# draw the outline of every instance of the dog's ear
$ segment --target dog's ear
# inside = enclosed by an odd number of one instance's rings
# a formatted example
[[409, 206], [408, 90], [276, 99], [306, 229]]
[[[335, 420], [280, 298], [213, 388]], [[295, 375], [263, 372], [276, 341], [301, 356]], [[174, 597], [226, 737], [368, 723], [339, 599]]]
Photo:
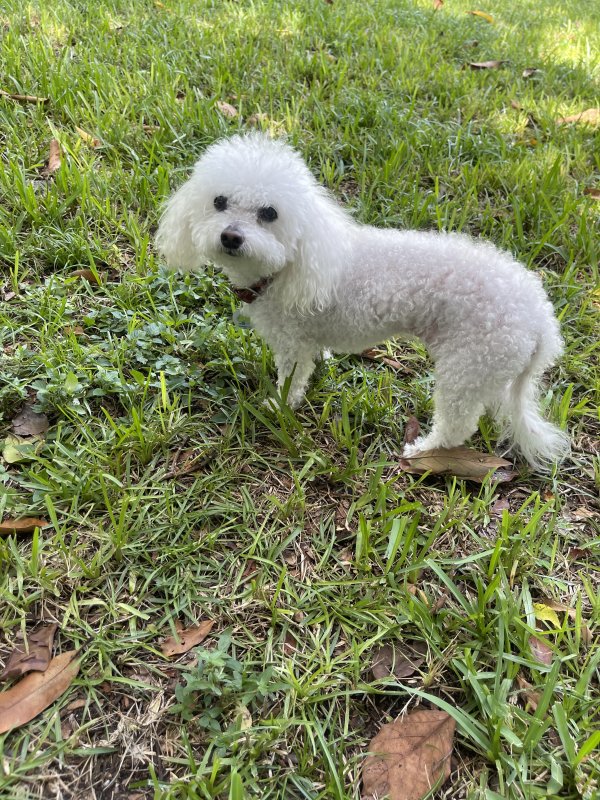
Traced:
[[304, 216], [300, 221], [302, 229], [292, 267], [289, 271], [283, 292], [284, 302], [303, 311], [325, 308], [333, 299], [349, 257], [349, 239], [350, 217], [323, 188], [316, 186]]
[[156, 236], [156, 244], [160, 253], [165, 259], [169, 268], [189, 270], [200, 268], [204, 265], [204, 261], [193, 241], [191, 227], [191, 217], [194, 206], [193, 188], [190, 181], [186, 181], [172, 196], [167, 202], [160, 220]]

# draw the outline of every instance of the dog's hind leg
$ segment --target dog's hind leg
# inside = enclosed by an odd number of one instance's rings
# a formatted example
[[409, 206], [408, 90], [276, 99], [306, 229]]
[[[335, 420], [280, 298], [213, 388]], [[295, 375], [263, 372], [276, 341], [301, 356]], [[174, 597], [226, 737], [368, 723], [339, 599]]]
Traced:
[[484, 405], [479, 395], [474, 392], [470, 395], [457, 392], [454, 386], [451, 390], [438, 383], [434, 395], [434, 411], [432, 425], [430, 433], [417, 439], [414, 443], [405, 446], [403, 453], [405, 457], [410, 457], [421, 451], [443, 448], [450, 448], [460, 446], [477, 431], [479, 418], [484, 412]]

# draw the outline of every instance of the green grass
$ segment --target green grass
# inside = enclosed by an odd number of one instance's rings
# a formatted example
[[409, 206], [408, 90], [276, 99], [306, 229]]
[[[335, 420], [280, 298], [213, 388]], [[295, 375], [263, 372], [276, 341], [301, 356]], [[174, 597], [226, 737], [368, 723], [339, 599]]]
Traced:
[[[82, 671], [68, 694], [28, 725], [0, 737], [0, 797], [7, 800], [45, 797], [359, 800], [361, 761], [380, 725], [419, 705], [450, 710], [458, 724], [452, 776], [437, 798], [597, 797], [599, 649], [584, 636], [600, 617], [598, 500], [598, 202], [583, 189], [600, 186], [599, 127], [555, 121], [597, 105], [600, 40], [596, 0], [497, 2], [483, 6], [495, 23], [465, 13], [476, 8], [465, 0], [449, 0], [435, 13], [432, 2], [271, 2], [19, 2], [7, 0], [0, 13], [0, 90], [50, 98], [43, 106], [0, 99], [0, 440], [25, 400], [47, 413], [51, 424], [42, 449], [25, 462], [0, 462], [0, 516], [42, 516], [51, 524], [33, 535], [0, 539], [2, 660], [17, 632], [40, 619], [59, 621], [59, 650], [83, 646]], [[257, 337], [232, 325], [233, 299], [223, 278], [211, 271], [187, 277], [163, 272], [151, 244], [162, 202], [214, 138], [251, 127], [258, 113], [263, 127], [285, 135], [301, 150], [320, 179], [366, 223], [464, 231], [490, 238], [542, 275], [563, 325], [567, 354], [547, 379], [546, 410], [572, 431], [573, 457], [545, 483], [525, 472], [504, 487], [411, 476], [396, 469], [403, 426], [413, 412], [425, 423], [431, 414], [431, 370], [421, 346], [389, 344], [402, 370], [347, 357], [322, 365], [303, 410], [266, 415], [261, 404], [272, 389], [272, 357]], [[400, 684], [373, 680], [369, 667], [377, 647], [401, 640], [424, 640], [429, 653], [420, 673]], [[169, 662], [160, 655], [160, 637], [209, 617], [216, 621], [211, 635], [197, 651]], [[577, 609], [556, 631], [535, 620], [535, 603], [549, 597]], [[527, 642], [537, 626], [554, 651], [550, 667], [535, 662]], [[41, 175], [52, 137], [61, 141], [63, 164], [50, 180]], [[542, 696], [535, 712], [514, 680], [519, 673]], [[472, 70], [468, 62], [505, 60], [500, 70]], [[494, 447], [494, 432], [484, 420], [478, 446]], [[241, 113], [233, 120], [219, 113], [217, 101], [231, 102]], [[100, 284], [72, 275], [91, 267]], [[77, 128], [101, 140], [94, 149]]]

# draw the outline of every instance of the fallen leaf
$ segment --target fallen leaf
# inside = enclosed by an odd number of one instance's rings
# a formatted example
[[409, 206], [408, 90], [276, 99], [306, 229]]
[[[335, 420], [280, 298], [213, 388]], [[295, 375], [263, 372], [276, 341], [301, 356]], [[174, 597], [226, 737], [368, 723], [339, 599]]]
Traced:
[[191, 648], [201, 643], [208, 635], [214, 625], [214, 621], [208, 620], [197, 625], [178, 631], [178, 637], [170, 636], [161, 645], [162, 654], [168, 657], [181, 654], [188, 652]]
[[12, 426], [16, 435], [21, 436], [32, 436], [44, 433], [48, 430], [49, 424], [46, 414], [34, 412], [30, 406], [25, 406], [21, 412], [12, 420]]
[[553, 651], [546, 642], [534, 636], [530, 636], [529, 641], [529, 645], [532, 655], [537, 662], [546, 665], [551, 665], [553, 658]]
[[49, 98], [36, 96], [10, 93], [6, 91], [0, 89], [0, 96], [2, 96], [19, 102], [30, 103], [34, 103], [45, 104], [49, 102]]
[[61, 164], [61, 149], [58, 140], [52, 139], [50, 143], [48, 160], [46, 165], [42, 170], [42, 175], [46, 177], [50, 176], [60, 168]]
[[527, 68], [523, 71], [522, 76], [524, 78], [528, 78], [540, 72], [541, 71], [537, 68]]
[[70, 273], [69, 277], [74, 278], [82, 278], [86, 280], [90, 283], [98, 285], [101, 283], [100, 277], [92, 270], [88, 268], [75, 270]]
[[0, 680], [4, 680], [19, 677], [31, 671], [46, 671], [51, 658], [52, 645], [55, 632], [58, 626], [55, 622], [51, 624], [39, 626], [30, 633], [25, 641], [17, 641], [4, 669], [0, 674]]
[[420, 434], [420, 425], [417, 418], [411, 415], [407, 421], [404, 429], [403, 444], [413, 444]]
[[561, 628], [561, 624], [558, 616], [555, 610], [550, 605], [542, 603], [534, 603], [533, 606], [535, 616], [537, 620], [544, 622], [550, 622], [557, 630]]
[[590, 554], [590, 551], [587, 549], [576, 547], [571, 547], [567, 552], [567, 558], [570, 560], [578, 560], [587, 558]]
[[521, 695], [525, 697], [526, 701], [526, 708], [529, 707], [534, 713], [537, 708], [541, 700], [541, 694], [535, 690], [533, 686], [519, 673], [516, 676], [516, 681], [519, 687]]
[[443, 591], [439, 598], [435, 602], [431, 609], [431, 613], [434, 614], [438, 613], [445, 605], [447, 601], [448, 597], [448, 593], [445, 591]]
[[24, 438], [9, 433], [5, 438], [2, 453], [3, 458], [7, 463], [12, 464], [31, 460], [35, 458], [43, 447], [44, 443], [43, 437], [37, 436]]
[[490, 515], [495, 516], [501, 516], [505, 510], [510, 511], [510, 504], [507, 498], [499, 498], [492, 506], [490, 509]]
[[434, 8], [436, 11], [442, 8], [444, 4], [444, 0], [434, 0], [433, 4]]
[[458, 447], [424, 451], [408, 458], [400, 458], [399, 465], [404, 471], [416, 474], [421, 474], [428, 472], [435, 474], [449, 474], [469, 480], [480, 483], [492, 472], [491, 479], [501, 483], [511, 481], [518, 473], [512, 470], [512, 465], [504, 459], [466, 447]]
[[225, 117], [230, 118], [234, 118], [238, 116], [238, 112], [236, 108], [230, 104], [226, 102], [222, 101], [217, 101], [216, 105], [219, 110]]
[[381, 351], [375, 348], [373, 348], [362, 352], [361, 356], [369, 360], [383, 363], [397, 370], [403, 370], [404, 368], [403, 364], [397, 360], [387, 356]]
[[[577, 622], [577, 610], [574, 608], [550, 599], [546, 599], [543, 604], [534, 604], [534, 611], [538, 606], [542, 605], [551, 610], [566, 613], [569, 618], [574, 622]], [[583, 642], [588, 646], [592, 640], [592, 634], [590, 628], [582, 622], [580, 631]], [[557, 627], [561, 627], [559, 621]]]
[[571, 512], [570, 518], [575, 521], [583, 521], [589, 519], [594, 519], [599, 517], [598, 512], [583, 506], [581, 506]]
[[555, 122], [560, 125], [563, 124], [578, 123], [587, 124], [595, 126], [600, 123], [600, 108], [591, 108], [576, 114], [558, 118]]
[[494, 18], [489, 14], [485, 12], [475, 10], [477, 11], [468, 11], [467, 13], [474, 16], [478, 17], [486, 21], [491, 24], [494, 24]]
[[6, 535], [22, 533], [32, 533], [35, 528], [41, 528], [46, 527], [49, 523], [43, 519], [24, 517], [26, 518], [10, 519], [6, 519], [0, 523], [0, 535]]
[[52, 659], [44, 672], [32, 672], [7, 691], [0, 693], [0, 733], [4, 733], [14, 728], [25, 724], [34, 718], [51, 704], [66, 691], [78, 673], [80, 664], [77, 658], [78, 651], [72, 649]]
[[293, 656], [297, 649], [297, 641], [291, 632], [287, 631], [285, 635], [282, 649], [284, 656], [289, 657]]
[[590, 197], [595, 200], [600, 200], [600, 188], [594, 187], [588, 187], [583, 190], [583, 194]]
[[369, 750], [372, 754], [365, 759], [362, 772], [363, 788], [363, 800], [373, 800], [387, 796], [392, 800], [421, 800], [435, 787], [445, 782], [450, 774], [455, 723], [451, 716], [444, 711], [423, 709], [415, 711], [399, 720], [385, 725], [370, 743]]
[[101, 140], [95, 137], [83, 129], [75, 125], [75, 130], [83, 141], [91, 147], [95, 149], [101, 146]]
[[473, 69], [479, 70], [492, 69], [496, 69], [501, 67], [506, 62], [503, 60], [488, 60], [490, 61], [478, 62], [469, 62], [469, 66]]
[[380, 680], [392, 677], [399, 679], [407, 678], [415, 674], [424, 661], [428, 646], [423, 642], [416, 641], [414, 642], [401, 642], [394, 646], [388, 644], [384, 645], [375, 652], [371, 669], [374, 680]]

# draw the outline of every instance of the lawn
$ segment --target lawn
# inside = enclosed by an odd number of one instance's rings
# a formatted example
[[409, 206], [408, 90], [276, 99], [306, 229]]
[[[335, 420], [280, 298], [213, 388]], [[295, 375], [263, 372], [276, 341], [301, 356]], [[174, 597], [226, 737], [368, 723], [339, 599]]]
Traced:
[[[466, 0], [227, 1], [141, 0], [24, 2], [4, 0], [0, 22], [0, 523], [34, 517], [33, 530], [0, 534], [0, 663], [5, 664], [19, 636], [29, 636], [39, 622], [57, 623], [53, 654], [79, 650], [79, 673], [62, 694], [35, 718], [0, 735], [0, 798], [202, 799], [360, 800], [362, 762], [381, 727], [415, 710], [440, 709], [457, 722], [448, 780], [432, 798], [598, 798], [600, 790], [599, 673], [600, 568], [598, 391], [600, 151], [600, 20], [596, 0], [471, 3]], [[398, 465], [405, 423], [414, 414], [425, 427], [431, 415], [431, 365], [420, 343], [384, 342], [379, 356], [337, 358], [322, 364], [301, 411], [264, 411], [275, 374], [270, 354], [256, 335], [232, 322], [236, 301], [221, 274], [169, 274], [155, 253], [153, 238], [162, 204], [206, 147], [218, 137], [258, 127], [286, 137], [303, 153], [315, 174], [362, 221], [384, 226], [460, 230], [492, 240], [541, 275], [563, 326], [566, 354], [545, 381], [545, 412], [572, 433], [573, 456], [546, 479], [524, 469], [508, 484], [407, 474]], [[202, 623], [207, 636], [184, 654], [166, 655], [163, 639]], [[384, 652], [406, 653], [421, 653], [413, 669], [372, 669]], [[37, 433], [13, 424], [23, 407], [48, 417]], [[496, 432], [485, 419], [473, 446], [493, 452]]]

